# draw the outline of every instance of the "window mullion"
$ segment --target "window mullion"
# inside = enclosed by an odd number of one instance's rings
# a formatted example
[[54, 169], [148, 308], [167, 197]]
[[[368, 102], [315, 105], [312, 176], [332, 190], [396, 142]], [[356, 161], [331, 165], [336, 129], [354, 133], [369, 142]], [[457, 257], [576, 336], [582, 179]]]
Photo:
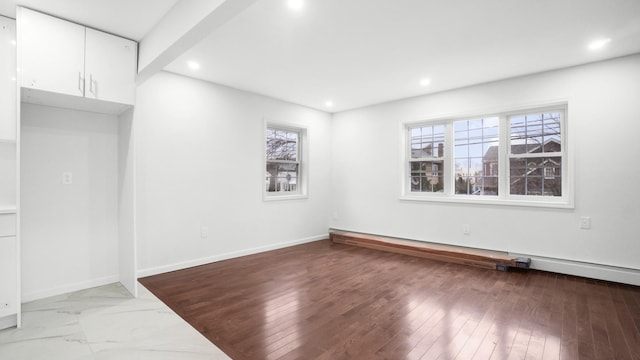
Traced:
[[298, 160], [267, 160], [267, 163], [287, 164], [300, 164], [300, 161]]
[[453, 195], [455, 187], [455, 178], [454, 174], [455, 168], [455, 160], [453, 157], [453, 151], [454, 135], [452, 121], [448, 121], [445, 127], [444, 164], [443, 174], [444, 188], [444, 193], [449, 196]]
[[513, 154], [508, 154], [509, 159], [510, 158], [531, 158], [552, 157], [562, 157], [564, 153], [560, 152], [547, 152], [543, 153], [533, 153]]
[[502, 114], [499, 118], [499, 159], [498, 164], [499, 184], [498, 197], [504, 199], [508, 197], [510, 193], [509, 179], [510, 167], [509, 157], [510, 153], [510, 134], [508, 121], [508, 117]]

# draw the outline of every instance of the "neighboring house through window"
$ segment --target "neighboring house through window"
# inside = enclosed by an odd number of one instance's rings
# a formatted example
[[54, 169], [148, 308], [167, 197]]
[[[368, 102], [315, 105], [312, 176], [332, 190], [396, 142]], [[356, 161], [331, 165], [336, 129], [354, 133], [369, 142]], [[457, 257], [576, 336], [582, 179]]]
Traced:
[[410, 128], [410, 173], [411, 191], [424, 192], [442, 192], [444, 183], [442, 169], [443, 169], [444, 155], [445, 126], [441, 124], [434, 124]]
[[562, 196], [562, 190], [561, 174], [563, 153], [562, 138], [562, 113], [557, 111], [511, 116], [509, 119], [510, 145], [511, 151], [509, 156], [510, 180], [510, 194], [517, 195], [540, 196]]

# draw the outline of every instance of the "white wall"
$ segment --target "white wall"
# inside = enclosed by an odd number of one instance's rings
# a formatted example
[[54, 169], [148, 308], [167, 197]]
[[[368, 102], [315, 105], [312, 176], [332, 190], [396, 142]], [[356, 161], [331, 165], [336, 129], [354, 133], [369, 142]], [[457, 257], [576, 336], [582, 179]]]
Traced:
[[[136, 153], [136, 181], [138, 268], [141, 276], [320, 238], [327, 234], [330, 198], [330, 135], [331, 123], [329, 114], [245, 92], [168, 73], [159, 73], [138, 88], [134, 117]], [[263, 132], [265, 118], [308, 127], [309, 154], [310, 158], [308, 199], [264, 202], [262, 198], [264, 145]], [[209, 237], [203, 240], [200, 235], [201, 226], [209, 227]]]
[[[593, 263], [623, 268], [612, 280], [636, 283], [637, 277], [629, 280], [627, 269], [640, 269], [636, 254], [640, 253], [633, 226], [640, 217], [640, 171], [634, 162], [640, 151], [635, 135], [640, 132], [640, 109], [635, 104], [640, 95], [640, 55], [620, 59], [409, 99], [331, 115], [296, 105], [168, 73], [157, 74], [138, 88], [136, 109], [120, 117], [26, 104], [22, 106], [22, 288], [23, 301], [132, 277], [131, 267], [137, 267], [139, 276], [152, 274], [321, 238], [330, 227], [355, 231], [527, 254], [542, 262], [547, 258]], [[569, 127], [576, 170], [574, 210], [400, 201], [400, 123], [461, 114], [479, 114], [526, 106], [536, 106], [561, 100], [569, 101]], [[307, 126], [310, 158], [309, 199], [265, 202], [262, 198], [263, 164], [263, 119]], [[579, 216], [592, 216], [592, 230], [578, 229]], [[73, 185], [62, 185], [61, 176], [66, 170], [74, 174]], [[576, 274], [603, 277], [584, 265]], [[471, 236], [462, 235], [462, 224], [471, 224]], [[546, 259], [549, 270], [572, 272], [562, 267], [553, 268], [552, 260]], [[201, 225], [209, 227], [209, 238], [200, 238]], [[134, 231], [138, 248], [123, 248], [133, 244]]]
[[[333, 119], [332, 154], [332, 227], [341, 229], [443, 243], [506, 251], [516, 253], [635, 269], [640, 269], [640, 245], [635, 227], [640, 217], [640, 169], [637, 164], [640, 153], [640, 105], [640, 55], [615, 60], [429, 95], [336, 114]], [[568, 101], [569, 128], [576, 168], [575, 191], [575, 210], [565, 210], [501, 206], [454, 204], [400, 201], [400, 123], [460, 114], [480, 114], [519, 107], [542, 105], [560, 100]], [[579, 230], [579, 216], [592, 216], [592, 230]], [[462, 224], [471, 224], [471, 236], [463, 235]]]
[[[28, 104], [21, 104], [21, 158], [22, 264], [22, 300], [26, 301], [110, 282], [118, 281], [118, 119], [114, 116]], [[62, 185], [62, 172], [72, 172], [73, 184]]]

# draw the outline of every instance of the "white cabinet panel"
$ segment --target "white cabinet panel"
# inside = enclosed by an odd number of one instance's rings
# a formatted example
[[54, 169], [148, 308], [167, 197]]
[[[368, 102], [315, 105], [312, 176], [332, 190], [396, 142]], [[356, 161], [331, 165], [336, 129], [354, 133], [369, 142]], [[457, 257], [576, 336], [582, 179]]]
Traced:
[[0, 237], [15, 236], [16, 234], [16, 214], [0, 214]]
[[0, 16], [0, 73], [1, 77], [0, 84], [0, 141], [16, 141], [16, 120], [17, 116], [16, 109], [17, 105], [16, 90], [16, 51], [15, 20]]
[[0, 237], [0, 318], [11, 315], [15, 315], [18, 311], [17, 300], [17, 245], [15, 236], [9, 237]]
[[113, 102], [133, 105], [135, 97], [135, 87], [137, 44], [133, 41], [115, 36], [102, 32], [87, 28], [86, 33], [85, 64], [85, 75], [86, 79], [85, 96], [91, 98]]
[[0, 141], [0, 212], [4, 209], [15, 209], [16, 203], [17, 167], [17, 163], [16, 144], [14, 143]]
[[36, 89], [77, 96], [84, 96], [84, 53], [85, 27], [27, 9], [18, 7], [18, 43], [20, 48], [21, 86]]

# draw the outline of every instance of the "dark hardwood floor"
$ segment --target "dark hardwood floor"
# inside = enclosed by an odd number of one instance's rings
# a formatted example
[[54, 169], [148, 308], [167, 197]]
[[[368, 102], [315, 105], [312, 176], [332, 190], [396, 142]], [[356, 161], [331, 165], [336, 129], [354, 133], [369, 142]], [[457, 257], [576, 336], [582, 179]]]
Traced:
[[640, 287], [630, 286], [532, 270], [504, 272], [482, 269], [333, 243], [326, 240], [144, 278], [140, 282], [233, 359], [608, 359], [640, 359]]

